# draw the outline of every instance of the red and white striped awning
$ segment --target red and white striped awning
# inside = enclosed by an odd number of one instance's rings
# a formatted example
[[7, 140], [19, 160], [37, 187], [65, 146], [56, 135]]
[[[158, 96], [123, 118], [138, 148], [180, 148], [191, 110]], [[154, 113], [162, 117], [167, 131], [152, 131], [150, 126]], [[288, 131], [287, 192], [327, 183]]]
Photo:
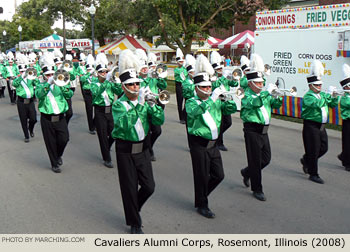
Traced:
[[245, 31], [234, 35], [224, 40], [223, 41], [212, 45], [212, 48], [217, 48], [221, 49], [226, 48], [235, 49], [240, 48], [244, 48], [244, 47], [246, 43], [250, 44], [250, 46], [254, 44], [254, 32], [249, 30], [247, 30]]
[[208, 44], [212, 46], [213, 45], [221, 42], [224, 40], [219, 39], [209, 36], [207, 40]]

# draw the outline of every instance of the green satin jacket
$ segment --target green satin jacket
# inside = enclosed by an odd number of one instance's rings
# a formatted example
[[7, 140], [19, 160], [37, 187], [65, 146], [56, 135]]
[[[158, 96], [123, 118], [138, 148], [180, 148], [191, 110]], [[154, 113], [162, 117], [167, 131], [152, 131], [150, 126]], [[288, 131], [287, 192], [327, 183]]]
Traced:
[[211, 140], [217, 139], [220, 132], [220, 128], [222, 119], [222, 114], [227, 115], [234, 113], [238, 109], [234, 101], [229, 101], [223, 102], [218, 98], [214, 104], [213, 99], [209, 98], [205, 101], [201, 100], [197, 95], [192, 98], [186, 101], [185, 107], [187, 114], [187, 125], [188, 133], [195, 136], [199, 136], [206, 139]]
[[188, 75], [186, 68], [182, 66], [183, 67], [178, 67], [174, 69], [174, 77], [176, 82], [181, 82], [181, 83], [186, 80], [186, 79]]
[[21, 76], [14, 80], [12, 85], [16, 88], [16, 95], [22, 98], [27, 99], [32, 98], [34, 95], [34, 86], [36, 86], [40, 83], [38, 79], [30, 80], [21, 78], [23, 77]]
[[135, 105], [129, 100], [125, 94], [113, 104], [112, 109], [113, 116], [114, 122], [114, 128], [112, 132], [112, 138], [119, 139], [136, 142], [144, 140], [148, 133], [149, 129], [149, 119], [151, 119], [152, 124], [157, 125], [162, 125], [164, 122], [164, 113], [163, 109], [159, 106], [155, 104], [152, 108], [146, 103], [142, 105], [138, 103]]
[[249, 122], [261, 124], [266, 125], [270, 125], [271, 113], [271, 108], [279, 108], [282, 104], [282, 97], [275, 98], [270, 95], [267, 91], [263, 91], [258, 94], [256, 94], [253, 90], [248, 87], [245, 91], [245, 95], [241, 102], [241, 112], [240, 116], [243, 122]]
[[92, 93], [93, 102], [92, 103], [93, 105], [104, 106], [111, 106], [113, 103], [114, 99], [114, 95], [120, 96], [123, 92], [122, 88], [120, 83], [113, 83], [106, 80], [102, 83], [98, 82], [98, 78], [91, 80], [91, 84], [90, 89]]

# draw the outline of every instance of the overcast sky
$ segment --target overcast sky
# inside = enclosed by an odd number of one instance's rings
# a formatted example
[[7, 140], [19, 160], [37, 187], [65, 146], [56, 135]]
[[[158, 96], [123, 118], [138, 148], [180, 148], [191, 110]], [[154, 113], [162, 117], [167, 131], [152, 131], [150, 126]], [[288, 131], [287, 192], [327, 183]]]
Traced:
[[[3, 9], [3, 14], [0, 14], [0, 20], [6, 20], [11, 21], [13, 16], [15, 12], [15, 1], [18, 7], [22, 2], [26, 2], [29, 0], [0, 0], [0, 7], [4, 8]], [[56, 28], [57, 27], [62, 29], [63, 28], [62, 24], [62, 20], [57, 20], [59, 21], [56, 21], [52, 28]], [[74, 27], [73, 24], [69, 23], [66, 23], [66, 28], [69, 29], [80, 29], [80, 26], [78, 26]]]

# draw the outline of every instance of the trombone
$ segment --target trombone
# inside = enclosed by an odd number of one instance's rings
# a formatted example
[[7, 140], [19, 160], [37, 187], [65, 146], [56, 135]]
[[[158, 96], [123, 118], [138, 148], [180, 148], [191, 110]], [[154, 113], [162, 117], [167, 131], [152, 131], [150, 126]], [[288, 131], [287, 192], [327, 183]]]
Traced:
[[29, 67], [25, 72], [24, 79], [34, 80], [37, 76], [37, 70], [35, 68], [31, 67]]
[[147, 93], [145, 97], [146, 102], [147, 101], [151, 101], [155, 103], [156, 101], [156, 99], [158, 99], [160, 103], [164, 105], [168, 103], [169, 103], [170, 99], [170, 95], [169, 91], [165, 90], [163, 90], [158, 94], [151, 92]]
[[54, 81], [54, 84], [61, 87], [66, 85], [68, 84], [70, 80], [70, 76], [68, 72], [67, 71], [63, 69], [60, 69], [56, 71], [53, 77]]

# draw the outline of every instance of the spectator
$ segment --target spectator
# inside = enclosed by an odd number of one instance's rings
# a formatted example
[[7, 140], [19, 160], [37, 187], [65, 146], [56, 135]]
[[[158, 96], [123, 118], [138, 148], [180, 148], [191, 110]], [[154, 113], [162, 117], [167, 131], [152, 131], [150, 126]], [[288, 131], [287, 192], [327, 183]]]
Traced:
[[225, 59], [226, 66], [231, 66], [231, 60], [229, 56], [226, 56], [226, 61]]

